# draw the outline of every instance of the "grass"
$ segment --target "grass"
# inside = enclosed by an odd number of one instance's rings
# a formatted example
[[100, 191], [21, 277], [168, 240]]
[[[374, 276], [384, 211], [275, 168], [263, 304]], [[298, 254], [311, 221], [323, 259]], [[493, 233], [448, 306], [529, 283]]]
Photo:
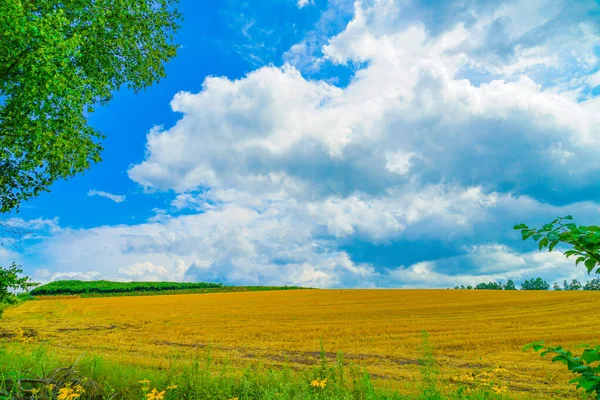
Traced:
[[96, 356], [79, 357], [74, 363], [46, 345], [41, 344], [27, 345], [12, 343], [0, 347], [0, 398], [13, 399], [32, 398], [32, 390], [40, 390], [33, 399], [56, 399], [60, 388], [82, 388], [80, 399], [142, 399], [155, 388], [159, 393], [165, 390], [165, 399], [236, 399], [240, 400], [261, 399], [277, 400], [281, 399], [364, 400], [410, 400], [509, 399], [509, 395], [493, 393], [489, 385], [474, 387], [471, 383], [448, 388], [447, 382], [442, 382], [435, 370], [435, 359], [426, 334], [424, 333], [421, 360], [421, 382], [410, 382], [406, 384], [407, 393], [375, 386], [365, 369], [355, 364], [347, 364], [340, 353], [334, 362], [327, 361], [326, 352], [321, 348], [319, 361], [311, 367], [298, 370], [286, 363], [278, 367], [266, 366], [258, 362], [249, 364], [241, 371], [230, 364], [228, 360], [215, 357], [210, 348], [196, 351], [190, 360], [171, 359], [167, 367], [160, 370], [118, 364]]
[[455, 377], [466, 377], [451, 383], [455, 386], [469, 382], [473, 375], [489, 372], [500, 366], [509, 370], [501, 377], [512, 398], [579, 398], [574, 389], [565, 383], [572, 377], [563, 366], [550, 363], [533, 353], [523, 353], [522, 346], [537, 339], [571, 348], [597, 338], [597, 306], [600, 294], [595, 292], [512, 292], [435, 290], [307, 290], [137, 297], [119, 297], [31, 301], [7, 310], [0, 326], [0, 333], [10, 345], [19, 342], [19, 329], [29, 330], [35, 343], [29, 346], [43, 345], [66, 360], [74, 360], [82, 353], [98, 355], [105, 362], [134, 370], [169, 371], [173, 363], [184, 365], [209, 348], [214, 359], [227, 364], [229, 373], [240, 375], [250, 365], [261, 365], [267, 370], [278, 371], [285, 365], [298, 373], [320, 363], [322, 355], [316, 349], [322, 337], [327, 351], [324, 356], [328, 365], [338, 363], [338, 351], [344, 353], [344, 366], [356, 365], [369, 373], [375, 391], [396, 391], [404, 395], [435, 391], [422, 380], [421, 331], [426, 330], [434, 347], [436, 375], [428, 380], [434, 382]]

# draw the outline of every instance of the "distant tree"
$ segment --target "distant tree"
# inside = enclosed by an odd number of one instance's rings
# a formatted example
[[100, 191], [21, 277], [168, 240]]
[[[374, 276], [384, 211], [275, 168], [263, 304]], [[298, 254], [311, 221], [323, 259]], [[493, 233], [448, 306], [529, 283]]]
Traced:
[[590, 291], [596, 291], [600, 290], [600, 278], [595, 278], [585, 284], [583, 288], [583, 290]]
[[503, 287], [501, 283], [491, 282], [487, 283], [480, 283], [476, 285], [475, 289], [484, 290], [503, 290]]
[[147, 87], [166, 75], [164, 63], [175, 56], [178, 46], [173, 42], [180, 15], [174, 5], [177, 0], [67, 1], [63, 0], [38, 0], [32, 1], [2, 0], [0, 7], [0, 212], [18, 211], [20, 203], [48, 190], [50, 185], [58, 179], [68, 178], [82, 172], [100, 160], [102, 134], [88, 124], [86, 113], [90, 113], [99, 104], [107, 104], [115, 91], [124, 85], [136, 92]]
[[563, 283], [564, 289], [566, 291], [574, 291], [581, 290], [583, 286], [582, 285], [578, 280], [574, 279], [573, 279], [571, 283], [569, 284], [565, 279]]
[[509, 279], [504, 286], [504, 290], [517, 290], [517, 289], [514, 282], [513, 281]]
[[462, 284], [460, 287], [461, 290], [464, 290], [465, 288], [464, 284], [463, 286]]
[[473, 288], [473, 286], [469, 285], [468, 285], [466, 289], [468, 290], [472, 290]]
[[539, 278], [529, 280], [525, 280], [522, 284], [521, 287], [522, 290], [548, 290], [551, 286], [545, 281], [541, 278], [537, 277]]
[[562, 291], [563, 289], [560, 284], [556, 283], [554, 283], [553, 288], [554, 291]]

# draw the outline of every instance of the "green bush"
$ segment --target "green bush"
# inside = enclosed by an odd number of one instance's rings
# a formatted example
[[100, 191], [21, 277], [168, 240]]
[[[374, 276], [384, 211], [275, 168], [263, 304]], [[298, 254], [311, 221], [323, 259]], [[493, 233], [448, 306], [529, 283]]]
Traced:
[[150, 292], [172, 290], [201, 289], [218, 288], [222, 287], [222, 283], [207, 283], [203, 282], [191, 283], [169, 282], [115, 282], [103, 280], [93, 281], [66, 280], [64, 281], [55, 281], [39, 287], [31, 291], [31, 294], [35, 296], [52, 295], [72, 295], [92, 293], [115, 293], [138, 292]]

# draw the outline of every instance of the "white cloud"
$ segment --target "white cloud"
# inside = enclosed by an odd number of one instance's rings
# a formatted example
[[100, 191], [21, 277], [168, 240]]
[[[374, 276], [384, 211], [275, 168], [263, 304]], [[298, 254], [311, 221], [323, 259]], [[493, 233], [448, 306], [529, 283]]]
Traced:
[[89, 196], [98, 196], [107, 198], [117, 203], [121, 203], [125, 200], [126, 196], [122, 195], [117, 195], [106, 192], [105, 191], [89, 190], [87, 194]]
[[123, 274], [136, 280], [145, 281], [159, 281], [163, 279], [168, 276], [168, 271], [163, 267], [159, 265], [155, 265], [148, 261], [143, 262], [137, 262], [124, 268], [118, 269], [119, 273]]
[[297, 0], [297, 4], [298, 8], [302, 8], [308, 5], [313, 4], [313, 0]]
[[[82, 266], [115, 279], [150, 277], [172, 280], [206, 280], [232, 283], [299, 284], [314, 286], [443, 286], [545, 273], [558, 278], [565, 263], [552, 255], [522, 254], [510, 248], [511, 225], [523, 221], [538, 221], [575, 210], [592, 220], [600, 215], [588, 186], [600, 178], [600, 119], [597, 98], [578, 100], [581, 87], [595, 83], [597, 32], [590, 20], [580, 20], [555, 2], [510, 2], [493, 6], [476, 3], [472, 13], [451, 13], [433, 29], [426, 12], [419, 13], [414, 3], [389, 1], [356, 2], [354, 17], [341, 32], [326, 40], [319, 58], [313, 58], [318, 39], [303, 40], [288, 51], [284, 67], [264, 66], [236, 80], [209, 76], [198, 93], [180, 92], [172, 99], [171, 108], [182, 115], [173, 127], [156, 126], [148, 132], [146, 158], [129, 169], [129, 178], [150, 190], [175, 191], [170, 210], [196, 213], [177, 217], [160, 210], [145, 224], [76, 230], [61, 228], [35, 249], [50, 264], [39, 268], [55, 269], [60, 264], [61, 273], [80, 274]], [[382, 246], [402, 241], [464, 243], [460, 256], [425, 255], [419, 262], [379, 264], [352, 260], [353, 241]], [[346, 86], [336, 86], [332, 81], [311, 79], [301, 73], [302, 65], [353, 69], [354, 74]], [[449, 270], [447, 266], [462, 261], [469, 263], [469, 271]], [[570, 79], [550, 79], [560, 70]], [[551, 29], [561, 17], [564, 29]]]

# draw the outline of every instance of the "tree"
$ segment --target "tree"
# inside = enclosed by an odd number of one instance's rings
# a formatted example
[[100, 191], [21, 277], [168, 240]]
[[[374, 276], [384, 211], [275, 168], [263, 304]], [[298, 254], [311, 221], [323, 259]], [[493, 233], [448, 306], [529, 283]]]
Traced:
[[514, 282], [512, 280], [508, 280], [504, 286], [504, 290], [517, 290], [517, 289]]
[[13, 263], [7, 268], [0, 267], [0, 304], [4, 303], [4, 304], [12, 302], [16, 293], [19, 291], [28, 291], [39, 284], [31, 282], [29, 277], [19, 277], [19, 275], [23, 273], [22, 269], [18, 264]]
[[555, 283], [554, 282], [553, 289], [555, 291], [561, 291], [564, 289], [559, 285], [561, 284]]
[[574, 279], [573, 279], [571, 283], [569, 284], [565, 279], [563, 284], [565, 292], [566, 291], [575, 291], [580, 290], [582, 289], [582, 285], [578, 280]]
[[600, 290], [600, 278], [595, 278], [585, 284], [583, 288], [583, 290], [589, 291]]
[[528, 280], [526, 280], [522, 283], [521, 288], [523, 290], [548, 290], [550, 286], [548, 283], [541, 278], [537, 277], [539, 278]]
[[487, 283], [481, 283], [477, 285], [476, 285], [475, 289], [484, 290], [503, 290], [503, 287], [501, 283], [491, 282]]
[[53, 181], [67, 178], [82, 172], [100, 160], [102, 134], [88, 125], [86, 116], [99, 104], [107, 104], [114, 92], [124, 85], [136, 92], [145, 88], [165, 76], [164, 63], [175, 56], [177, 47], [173, 42], [180, 15], [175, 7], [177, 0], [119, 0], [78, 1], [44, 0], [28, 1], [6, 0], [0, 2], [0, 118], [0, 212], [18, 211], [20, 203], [48, 190]]

